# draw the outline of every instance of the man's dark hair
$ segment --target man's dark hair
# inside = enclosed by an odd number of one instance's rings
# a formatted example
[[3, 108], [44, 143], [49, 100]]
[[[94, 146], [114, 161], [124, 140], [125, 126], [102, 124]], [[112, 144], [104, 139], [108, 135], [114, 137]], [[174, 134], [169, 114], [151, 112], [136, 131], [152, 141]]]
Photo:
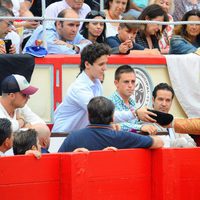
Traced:
[[38, 134], [36, 130], [34, 129], [29, 129], [25, 131], [22, 131], [14, 133], [13, 149], [14, 155], [24, 155], [27, 150], [31, 150], [33, 145], [37, 147], [37, 138]]
[[[68, 9], [64, 9], [58, 13], [57, 18], [65, 18], [65, 16], [67, 12]], [[65, 21], [55, 21], [55, 26], [57, 26], [57, 22], [60, 22], [63, 28], [63, 22]]]
[[12, 134], [11, 122], [7, 119], [5, 118], [0, 118], [0, 146], [3, 144], [6, 139], [6, 138], [10, 138]]
[[91, 99], [87, 107], [88, 111], [89, 120], [91, 124], [102, 124], [109, 125], [113, 120], [114, 109], [115, 107], [111, 100], [108, 99], [102, 96], [98, 96]]
[[88, 61], [92, 66], [94, 62], [99, 58], [104, 55], [110, 55], [110, 49], [108, 45], [101, 43], [94, 43], [92, 44], [91, 44], [85, 47], [81, 53], [81, 59], [80, 70], [80, 74], [84, 69], [85, 71], [85, 62]]
[[123, 65], [119, 67], [118, 67], [116, 71], [115, 72], [115, 78], [114, 76], [115, 80], [119, 80], [121, 75], [121, 74], [126, 73], [135, 73], [134, 69], [130, 66], [128, 65]]
[[157, 85], [156, 85], [152, 93], [152, 94], [154, 98], [155, 99], [157, 95], [157, 91], [159, 90], [163, 90], [170, 91], [172, 94], [172, 100], [174, 97], [174, 91], [172, 87], [166, 83], [161, 83]]

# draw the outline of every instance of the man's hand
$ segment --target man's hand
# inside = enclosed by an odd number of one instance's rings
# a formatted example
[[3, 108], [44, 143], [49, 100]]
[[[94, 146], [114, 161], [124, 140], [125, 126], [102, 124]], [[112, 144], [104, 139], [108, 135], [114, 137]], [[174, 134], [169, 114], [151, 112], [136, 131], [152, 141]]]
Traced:
[[27, 150], [25, 153], [25, 155], [33, 155], [38, 159], [40, 159], [42, 155], [41, 152], [40, 152], [37, 150]]
[[120, 53], [124, 53], [124, 54], [128, 52], [128, 50], [132, 48], [131, 44], [132, 46], [132, 41], [130, 40], [128, 40], [124, 42], [119, 45], [119, 51]]
[[147, 107], [143, 107], [141, 108], [135, 111], [137, 112], [133, 114], [136, 114], [139, 119], [146, 122], [150, 122], [154, 123], [157, 121], [151, 117], [150, 116], [150, 115], [154, 116], [158, 116], [156, 114], [151, 112], [147, 110]]
[[112, 128], [116, 131], [120, 131], [121, 129], [120, 125], [118, 124], [111, 124]]
[[146, 132], [150, 134], [150, 135], [154, 135], [157, 134], [157, 128], [155, 126], [151, 125], [146, 125], [142, 126], [141, 130], [142, 132]]
[[16, 52], [16, 48], [14, 44], [12, 44], [9, 50], [10, 55], [11, 54], [15, 54]]
[[111, 146], [109, 147], [107, 147], [102, 150], [104, 151], [115, 151], [119, 150], [115, 147]]
[[85, 148], [77, 148], [72, 152], [89, 152], [89, 150]]

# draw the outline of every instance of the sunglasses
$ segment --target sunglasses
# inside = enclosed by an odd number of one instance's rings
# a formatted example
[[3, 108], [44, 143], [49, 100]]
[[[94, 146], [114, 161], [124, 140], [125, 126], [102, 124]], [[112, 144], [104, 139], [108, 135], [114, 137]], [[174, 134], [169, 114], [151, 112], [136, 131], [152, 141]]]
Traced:
[[105, 13], [101, 11], [91, 10], [93, 11], [91, 11], [87, 14], [86, 19], [89, 18], [93, 17], [93, 18], [97, 16], [100, 16], [105, 19]]

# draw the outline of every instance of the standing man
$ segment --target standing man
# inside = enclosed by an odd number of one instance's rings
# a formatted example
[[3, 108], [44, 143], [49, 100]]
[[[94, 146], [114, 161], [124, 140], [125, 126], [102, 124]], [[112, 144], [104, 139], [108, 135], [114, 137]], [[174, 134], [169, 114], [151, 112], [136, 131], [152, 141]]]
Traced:
[[6, 118], [10, 120], [12, 124], [12, 128], [14, 132], [18, 131], [22, 128], [31, 128], [35, 129], [41, 134], [50, 134], [50, 131], [48, 127], [42, 119], [34, 113], [31, 110], [26, 104], [31, 95], [33, 95], [38, 89], [38, 88], [31, 86], [28, 82], [23, 76], [17, 74], [13, 74], [7, 77], [1, 82], [2, 97], [0, 97], [0, 118]]
[[57, 108], [54, 114], [54, 124], [52, 132], [68, 132], [86, 127], [88, 124], [87, 109], [87, 105], [92, 98], [96, 96], [102, 96], [102, 85], [100, 81], [102, 79], [107, 66], [109, 51], [108, 47], [102, 43], [96, 43], [89, 45], [82, 50], [81, 56], [80, 73], [74, 83], [71, 84], [63, 101]]
[[[85, 39], [78, 31], [79, 30], [80, 22], [76, 21], [56, 21], [55, 23], [51, 22], [48, 23], [46, 29], [46, 36], [47, 50], [49, 54], [79, 54], [85, 46], [86, 46], [91, 43], [90, 41]], [[33, 33], [32, 35], [26, 44], [24, 49], [23, 52], [24, 54], [26, 51], [26, 47], [33, 46], [35, 46], [35, 41], [38, 40], [43, 40], [43, 28], [41, 24]], [[57, 17], [60, 18], [78, 18], [78, 15], [73, 9], [69, 8], [63, 10], [59, 13]]]
[[101, 96], [98, 97], [95, 97], [91, 99], [87, 107], [88, 111], [88, 116], [90, 123], [86, 128], [79, 130], [73, 131], [64, 141], [59, 150], [59, 152], [70, 152], [77, 148], [86, 148], [89, 150], [100, 150], [105, 148], [111, 146], [115, 147], [119, 149], [136, 148], [162, 148], [163, 144], [162, 140], [156, 136], [145, 136], [122, 131], [114, 131], [111, 125], [113, 121], [114, 109], [114, 105], [111, 100]]
[[[135, 113], [138, 118], [144, 121], [155, 122], [149, 115], [150, 114], [154, 115], [146, 109], [148, 108], [141, 108], [137, 110], [136, 109], [135, 101], [132, 96], [134, 92], [135, 88], [136, 77], [134, 69], [131, 66], [127, 65], [123, 65], [119, 67], [118, 67], [116, 71], [115, 72], [115, 79], [114, 83], [116, 87], [116, 91], [112, 94], [110, 98], [114, 104], [115, 106], [115, 111], [119, 111], [123, 113], [125, 111]], [[119, 123], [120, 126], [123, 131], [129, 131], [133, 130], [147, 132], [151, 134], [156, 134], [157, 130], [156, 126], [150, 125], [145, 125], [138, 121], [138, 120], [135, 116], [134, 120], [130, 114], [130, 118], [127, 120], [120, 120], [123, 121]]]
[[11, 122], [8, 119], [4, 118], [0, 118], [0, 156], [4, 155], [4, 153], [12, 147], [13, 143], [13, 135], [11, 126]]
[[[153, 93], [153, 109], [161, 112], [168, 113], [171, 107], [174, 96], [174, 92], [173, 88], [166, 83], [160, 83], [154, 88]], [[170, 135], [164, 136], [160, 136], [163, 140], [165, 144], [165, 147], [194, 147], [197, 145], [196, 144], [192, 138], [187, 134], [181, 134], [175, 133], [174, 129], [168, 129]], [[167, 131], [167, 130], [156, 124], [154, 125], [157, 126], [158, 130], [163, 131]]]

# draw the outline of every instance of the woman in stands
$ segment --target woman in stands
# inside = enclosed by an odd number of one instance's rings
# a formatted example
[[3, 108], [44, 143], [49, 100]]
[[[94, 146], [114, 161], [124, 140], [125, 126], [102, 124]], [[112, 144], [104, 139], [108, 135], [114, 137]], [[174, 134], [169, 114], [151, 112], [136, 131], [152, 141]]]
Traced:
[[[147, 24], [145, 24], [145, 28], [142, 30], [138, 31], [136, 38], [136, 42], [145, 48], [152, 49], [156, 49], [160, 50], [159, 44], [158, 43], [164, 29], [165, 29], [166, 25], [162, 25], [149, 23]], [[152, 5], [147, 6], [142, 12], [138, 19], [141, 20], [157, 21], [159, 22], [168, 21], [168, 16], [166, 12], [162, 9], [162, 7], [156, 4], [152, 4]]]
[[[100, 43], [104, 43], [105, 39], [106, 24], [103, 22], [84, 22], [80, 31], [80, 35], [81, 33], [84, 37], [85, 38], [89, 40], [93, 43], [96, 42]], [[104, 12], [98, 11], [93, 10], [87, 14], [86, 19], [105, 19], [105, 15]]]
[[[105, 3], [105, 9], [106, 19], [111, 20], [120, 20], [122, 18], [122, 14], [126, 12], [130, 9], [130, 0], [107, 0]], [[107, 28], [106, 29], [106, 37], [113, 36], [114, 36], [118, 33], [117, 28], [118, 30], [119, 23], [106, 23]]]
[[[165, 29], [163, 31], [161, 38], [159, 40], [159, 45], [161, 52], [161, 53], [165, 54], [169, 53], [170, 40], [172, 36], [174, 27], [173, 25], [167, 25]], [[150, 6], [152, 4], [157, 4], [159, 5], [167, 12], [168, 16], [170, 22], [173, 22], [173, 18], [171, 14], [174, 12], [174, 1], [172, 0], [150, 0], [149, 2]]]
[[[197, 50], [200, 46], [200, 24], [185, 24], [175, 27], [174, 31], [175, 35], [172, 38], [170, 42], [170, 53], [173, 54], [182, 54], [193, 53], [197, 51]], [[182, 19], [182, 21], [195, 21], [199, 22], [200, 20], [200, 11], [198, 10], [192, 10], [185, 13], [185, 14]]]

